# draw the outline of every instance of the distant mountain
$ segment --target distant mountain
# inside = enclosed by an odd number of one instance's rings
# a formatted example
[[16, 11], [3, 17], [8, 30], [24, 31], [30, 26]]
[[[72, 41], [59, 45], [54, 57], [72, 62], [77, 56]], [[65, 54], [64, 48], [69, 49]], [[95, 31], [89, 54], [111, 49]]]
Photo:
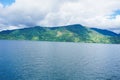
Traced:
[[95, 28], [91, 28], [91, 29], [96, 31], [101, 34], [109, 36], [119, 36], [119, 34], [113, 32], [108, 30], [101, 29]]
[[78, 42], [95, 43], [120, 43], [120, 37], [116, 36], [116, 34], [109, 31], [103, 30], [105, 31], [103, 31], [99, 29], [88, 28], [84, 26], [77, 24], [73, 25], [64, 26], [54, 27], [43, 27], [37, 26], [29, 28], [20, 29], [14, 30], [9, 30], [0, 32], [0, 39], [3, 40], [3, 39], [10, 40], [27, 40], [44, 41], [50, 41], [67, 42]]

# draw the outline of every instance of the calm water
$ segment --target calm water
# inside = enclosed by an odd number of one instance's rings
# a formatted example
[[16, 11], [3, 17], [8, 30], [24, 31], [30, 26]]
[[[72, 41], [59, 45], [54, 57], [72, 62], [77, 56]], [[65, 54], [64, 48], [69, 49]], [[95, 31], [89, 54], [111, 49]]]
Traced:
[[22, 41], [2, 41], [1, 39], [0, 44], [0, 80], [120, 80], [120, 45], [97, 44], [93, 44], [75, 43], [69, 43], [49, 42], [42, 42]]

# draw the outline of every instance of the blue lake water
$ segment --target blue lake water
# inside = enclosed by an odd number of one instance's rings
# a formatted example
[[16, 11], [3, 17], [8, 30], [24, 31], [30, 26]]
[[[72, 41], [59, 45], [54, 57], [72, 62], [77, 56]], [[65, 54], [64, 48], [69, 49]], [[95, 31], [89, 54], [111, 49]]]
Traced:
[[1, 40], [0, 43], [0, 80], [120, 80], [120, 45], [110, 44], [96, 44], [78, 43], [69, 43], [61, 42], [63, 43], [55, 42], [49, 42], [29, 41], [13, 41]]

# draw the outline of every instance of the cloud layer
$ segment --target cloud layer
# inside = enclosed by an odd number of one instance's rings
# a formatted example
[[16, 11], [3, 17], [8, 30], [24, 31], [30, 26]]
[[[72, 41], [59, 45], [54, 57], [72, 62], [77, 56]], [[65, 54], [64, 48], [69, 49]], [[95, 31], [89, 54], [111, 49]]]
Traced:
[[57, 26], [73, 24], [80, 24], [91, 27], [106, 28], [119, 28], [120, 26], [120, 16], [119, 14], [115, 15], [115, 11], [120, 10], [120, 0], [16, 0], [15, 3], [14, 3], [9, 6], [4, 7], [1, 3], [0, 6], [0, 30], [7, 29], [13, 29], [25, 27], [29, 27], [37, 25], [46, 26]]

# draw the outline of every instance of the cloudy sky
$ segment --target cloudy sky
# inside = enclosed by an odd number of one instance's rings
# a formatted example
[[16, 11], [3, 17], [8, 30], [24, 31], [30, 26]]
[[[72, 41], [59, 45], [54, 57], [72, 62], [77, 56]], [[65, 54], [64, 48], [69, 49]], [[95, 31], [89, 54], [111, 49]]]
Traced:
[[11, 29], [26, 27], [37, 26], [35, 25], [48, 26], [59, 26], [73, 24], [81, 24], [85, 26], [91, 27], [104, 28], [102, 29], [113, 28], [120, 28], [120, 0], [14, 0], [0, 0], [0, 30]]

